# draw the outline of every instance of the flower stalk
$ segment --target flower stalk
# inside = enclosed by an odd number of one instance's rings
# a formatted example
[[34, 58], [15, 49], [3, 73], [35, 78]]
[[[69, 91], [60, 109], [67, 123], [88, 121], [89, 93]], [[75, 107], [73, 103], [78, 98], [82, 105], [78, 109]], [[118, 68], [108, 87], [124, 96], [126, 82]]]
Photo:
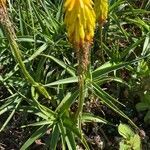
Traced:
[[95, 23], [96, 18], [93, 6], [93, 4], [92, 0], [66, 0], [64, 5], [65, 9], [65, 22], [67, 30], [67, 33], [69, 40], [72, 44], [75, 49], [78, 62], [78, 75], [79, 91], [80, 89], [79, 95], [78, 108], [76, 112], [75, 117], [76, 120], [82, 116], [82, 113], [85, 96], [85, 79], [89, 64], [89, 53], [93, 38], [94, 35]]
[[6, 0], [0, 0], [0, 23], [2, 26], [9, 42], [10, 44], [11, 50], [14, 57], [18, 63], [20, 68], [21, 68], [21, 70], [27, 80], [31, 85], [32, 83], [32, 86], [36, 87], [41, 94], [47, 98], [50, 99], [50, 97], [46, 89], [41, 85], [35, 81], [34, 80], [29, 73], [26, 68], [24, 64], [22, 59], [20, 50], [19, 49], [18, 45], [16, 41], [16, 37], [17, 38], [13, 27], [8, 15], [6, 4]]
[[103, 62], [105, 62], [105, 61], [103, 53], [103, 46], [102, 42], [103, 42], [102, 34], [103, 30], [103, 26], [106, 21], [108, 14], [108, 0], [94, 0], [94, 8], [96, 15], [96, 21], [98, 22], [99, 26], [99, 31], [100, 45], [100, 52], [102, 59]]

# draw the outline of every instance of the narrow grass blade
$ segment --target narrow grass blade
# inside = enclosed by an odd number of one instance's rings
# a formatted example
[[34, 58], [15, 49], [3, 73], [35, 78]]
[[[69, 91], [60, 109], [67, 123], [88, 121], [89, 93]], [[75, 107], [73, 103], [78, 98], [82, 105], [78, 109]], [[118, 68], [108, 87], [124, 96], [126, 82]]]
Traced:
[[32, 106], [22, 106], [20, 107], [19, 107], [18, 111], [26, 113], [31, 113], [37, 116], [46, 120], [48, 120], [49, 116], [46, 115], [37, 109], [36, 107]]
[[35, 53], [31, 55], [28, 59], [28, 61], [30, 61], [34, 59], [38, 56], [44, 51], [47, 49], [48, 45], [44, 43], [44, 44], [35, 51]]
[[[20, 100], [17, 96], [14, 100], [14, 97], [11, 97], [11, 99], [6, 101], [6, 103], [0, 107], [0, 115], [2, 115], [4, 113], [13, 109], [15, 109], [15, 107], [20, 101]], [[13, 98], [13, 99], [12, 100], [12, 98]]]
[[20, 104], [22, 99], [18, 99], [18, 100], [15, 106], [7, 119], [0, 129], [0, 132], [4, 130], [4, 129], [7, 125], [13, 116], [16, 110]]
[[73, 69], [68, 65], [67, 65], [62, 61], [61, 61], [58, 59], [50, 55], [41, 54], [41, 56], [47, 57], [48, 58], [52, 60], [62, 67], [63, 68], [71, 75], [75, 77], [76, 76], [75, 73], [74, 69]]
[[144, 56], [149, 53], [150, 53], [150, 34], [149, 32], [145, 39], [142, 52], [141, 55]]

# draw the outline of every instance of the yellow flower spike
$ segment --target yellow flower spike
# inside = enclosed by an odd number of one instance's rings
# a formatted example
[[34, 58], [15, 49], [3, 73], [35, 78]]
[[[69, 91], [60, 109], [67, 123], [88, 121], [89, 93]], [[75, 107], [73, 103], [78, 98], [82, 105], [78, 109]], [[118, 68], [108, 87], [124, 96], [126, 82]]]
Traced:
[[108, 0], [95, 0], [95, 8], [96, 18], [98, 22], [98, 23], [102, 25], [106, 20], [108, 15]]
[[96, 18], [94, 10], [92, 6], [93, 6], [93, 4], [92, 0], [66, 0], [64, 5], [65, 9], [65, 17], [64, 21], [66, 25], [68, 37], [70, 41], [76, 48], [80, 48], [87, 42], [91, 43], [94, 35], [95, 23]]
[[0, 6], [2, 4], [6, 4], [6, 0], [0, 0]]
[[6, 0], [0, 0], [0, 8], [1, 10], [0, 11], [4, 11], [4, 10], [6, 7]]
[[7, 13], [6, 8], [6, 0], [0, 0], [0, 22], [2, 22], [6, 19], [3, 18], [5, 18]]
[[0, 0], [0, 9], [4, 9], [6, 5], [6, 0]]

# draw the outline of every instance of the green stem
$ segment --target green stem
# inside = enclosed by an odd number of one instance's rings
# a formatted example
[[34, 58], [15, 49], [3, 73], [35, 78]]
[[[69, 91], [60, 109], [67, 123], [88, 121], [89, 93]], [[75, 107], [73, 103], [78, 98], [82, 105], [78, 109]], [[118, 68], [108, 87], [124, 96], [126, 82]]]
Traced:
[[103, 63], [105, 62], [105, 60], [103, 50], [103, 31], [102, 27], [104, 26], [100, 25], [99, 24], [99, 28], [100, 42], [100, 52]]
[[7, 13], [3, 13], [3, 16], [1, 16], [2, 18], [0, 23], [1, 23], [3, 27], [9, 41], [11, 48], [11, 50], [21, 69], [21, 70], [28, 82], [38, 89], [39, 92], [47, 98], [50, 99], [50, 97], [46, 89], [41, 85], [34, 80], [26, 69], [26, 68], [23, 62], [21, 57], [21, 53], [19, 49], [18, 45], [16, 41], [16, 35], [13, 28], [10, 20], [9, 19], [9, 15], [8, 17]]
[[85, 93], [85, 89], [83, 88], [85, 88], [84, 84], [85, 86], [84, 81], [85, 83], [84, 74], [81, 75], [79, 75], [79, 80], [78, 78], [79, 82], [79, 96], [78, 107], [77, 111], [75, 115], [75, 119], [77, 122], [78, 127], [80, 131], [80, 133], [82, 133], [81, 124], [82, 123], [81, 121], [82, 117], [81, 119], [82, 115], [83, 107], [85, 98], [85, 94], [83, 93]]
[[79, 91], [79, 95], [78, 108], [75, 115], [75, 120], [78, 121], [79, 128], [81, 131], [81, 120], [83, 108], [85, 97], [85, 77], [87, 77], [87, 72], [89, 64], [89, 56], [90, 44], [89, 42], [85, 42], [85, 43], [81, 45], [81, 47], [76, 49], [77, 56], [78, 62], [78, 75]]
[[79, 75], [79, 101], [78, 108], [76, 113], [76, 117], [74, 118], [79, 119], [77, 118], [82, 116], [83, 105], [84, 103], [84, 75], [82, 74], [83, 75]]

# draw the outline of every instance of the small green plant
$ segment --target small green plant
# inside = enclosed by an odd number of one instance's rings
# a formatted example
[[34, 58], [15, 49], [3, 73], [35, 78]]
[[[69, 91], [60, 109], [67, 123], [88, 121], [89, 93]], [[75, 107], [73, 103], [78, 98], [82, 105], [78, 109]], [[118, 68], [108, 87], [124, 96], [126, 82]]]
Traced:
[[133, 131], [128, 125], [124, 124], [121, 123], [118, 128], [118, 131], [119, 133], [123, 138], [120, 143], [120, 145], [119, 150], [141, 150], [141, 141], [140, 136]]
[[140, 61], [139, 61], [137, 69], [137, 76], [139, 80], [141, 91], [140, 98], [141, 101], [140, 102], [136, 104], [136, 108], [138, 112], [146, 112], [146, 114], [144, 118], [144, 122], [150, 124], [150, 91], [149, 80], [150, 72], [149, 61], [142, 60]]
[[146, 116], [145, 114], [144, 121], [149, 124], [150, 124], [150, 93], [148, 92], [145, 94], [144, 95], [142, 99], [142, 101], [137, 104], [136, 103], [136, 108], [139, 112], [142, 111], [147, 111]]

